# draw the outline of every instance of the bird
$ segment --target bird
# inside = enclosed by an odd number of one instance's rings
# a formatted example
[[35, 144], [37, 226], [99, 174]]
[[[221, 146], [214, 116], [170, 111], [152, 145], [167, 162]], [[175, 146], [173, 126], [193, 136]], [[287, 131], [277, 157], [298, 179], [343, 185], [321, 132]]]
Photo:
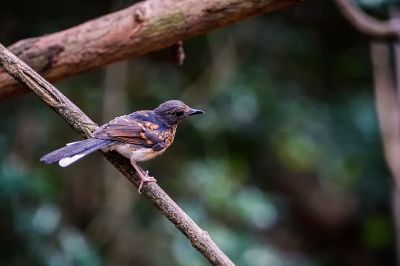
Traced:
[[170, 100], [161, 104], [153, 110], [148, 110], [136, 111], [130, 114], [117, 117], [103, 125], [93, 132], [93, 136], [87, 139], [66, 144], [66, 146], [51, 152], [41, 158], [40, 161], [49, 164], [58, 162], [61, 167], [66, 167], [87, 155], [96, 151], [101, 150], [105, 152], [116, 151], [128, 159], [140, 178], [140, 183], [138, 189], [139, 194], [144, 184], [150, 182], [157, 182], [157, 180], [137, 165], [137, 162], [150, 160], [162, 154], [173, 142], [178, 124], [187, 118], [194, 115], [203, 114], [204, 111], [191, 108], [181, 101], [177, 100]]

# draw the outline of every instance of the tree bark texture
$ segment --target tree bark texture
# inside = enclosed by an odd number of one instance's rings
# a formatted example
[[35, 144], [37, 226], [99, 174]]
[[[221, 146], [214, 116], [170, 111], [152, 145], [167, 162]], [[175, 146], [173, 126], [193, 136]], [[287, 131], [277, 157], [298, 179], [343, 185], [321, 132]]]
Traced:
[[[302, 0], [206, 0], [202, 1], [196, 0], [145, 0], [123, 10], [106, 15], [66, 30], [44, 36], [22, 40], [10, 46], [9, 50], [50, 81], [56, 81], [120, 60], [168, 47], [180, 41], [236, 22], [258, 14], [275, 11]], [[0, 75], [0, 100], [29, 91], [19, 84], [3, 71]]]
[[[26, 85], [46, 103], [51, 108], [63, 118], [73, 129], [86, 138], [92, 136], [92, 132], [99, 127], [74, 104], [51, 84], [44, 79], [31, 68], [0, 44], [0, 67], [20, 82]], [[148, 183], [143, 187], [142, 192], [145, 197], [152, 201], [157, 208], [190, 240], [192, 245], [205, 257], [214, 265], [235, 265], [219, 248], [211, 238], [208, 233], [200, 228], [156, 183]], [[134, 170], [131, 166], [129, 160], [114, 152], [103, 153], [106, 157], [127, 179], [138, 187], [140, 181]]]

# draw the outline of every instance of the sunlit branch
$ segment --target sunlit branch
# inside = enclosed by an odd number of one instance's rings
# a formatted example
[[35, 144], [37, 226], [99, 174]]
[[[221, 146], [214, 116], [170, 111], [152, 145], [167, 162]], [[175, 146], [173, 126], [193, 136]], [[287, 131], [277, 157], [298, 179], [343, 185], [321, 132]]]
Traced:
[[[135, 4], [127, 8], [84, 23], [69, 29], [40, 37], [22, 40], [10, 46], [9, 50], [50, 81], [56, 81], [121, 60], [145, 54], [152, 51], [163, 49], [181, 41], [221, 27], [229, 25], [252, 16], [277, 10], [301, 0], [217, 0], [209, 1], [187, 0], [147, 0]], [[22, 86], [3, 72], [0, 76], [0, 99], [4, 99], [9, 97], [28, 92], [26, 88]]]

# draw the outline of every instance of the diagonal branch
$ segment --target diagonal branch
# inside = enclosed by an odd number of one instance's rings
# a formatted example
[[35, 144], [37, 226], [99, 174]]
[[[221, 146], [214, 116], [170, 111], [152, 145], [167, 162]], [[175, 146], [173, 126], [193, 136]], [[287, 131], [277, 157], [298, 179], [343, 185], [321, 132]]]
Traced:
[[[22, 40], [10, 46], [9, 50], [50, 81], [56, 81], [130, 57], [142, 55], [146, 53], [168, 47], [178, 42], [201, 34], [214, 29], [229, 25], [252, 16], [281, 9], [302, 0], [213, 0], [209, 1], [189, 0], [147, 0], [135, 4], [123, 10], [109, 14], [68, 29], [41, 37]], [[0, 76], [0, 99], [4, 99], [9, 97], [27, 92], [26, 88], [20, 85], [3, 72]]]
[[[0, 44], [0, 67], [20, 82], [26, 85], [37, 95], [51, 108], [57, 113], [76, 131], [81, 135], [88, 138], [98, 126], [66, 97], [52, 85], [43, 78], [22, 61]], [[213, 241], [207, 232], [201, 229], [172, 199], [155, 183], [150, 183], [142, 189], [143, 195], [151, 201], [191, 242], [194, 247], [214, 265], [234, 265], [232, 261], [225, 255]], [[103, 153], [110, 162], [131, 182], [138, 188], [139, 180], [129, 162], [129, 160], [116, 153]]]

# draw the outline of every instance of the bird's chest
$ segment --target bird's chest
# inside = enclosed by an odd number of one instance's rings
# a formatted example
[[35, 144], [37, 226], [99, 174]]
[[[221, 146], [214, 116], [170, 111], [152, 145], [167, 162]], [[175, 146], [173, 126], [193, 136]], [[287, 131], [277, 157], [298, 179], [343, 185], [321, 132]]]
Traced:
[[163, 142], [165, 142], [165, 148], [164, 150], [170, 146], [173, 143], [176, 131], [176, 126], [173, 127], [167, 130], [161, 130], [156, 132], [156, 133]]

